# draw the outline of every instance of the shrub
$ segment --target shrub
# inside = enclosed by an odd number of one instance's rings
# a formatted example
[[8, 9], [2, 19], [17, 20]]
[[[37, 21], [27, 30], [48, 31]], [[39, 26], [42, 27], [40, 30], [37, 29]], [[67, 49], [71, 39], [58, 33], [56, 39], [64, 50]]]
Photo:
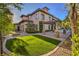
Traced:
[[79, 36], [76, 34], [74, 34], [71, 39], [72, 41], [72, 48], [71, 46], [72, 50], [72, 55], [75, 56], [79, 56]]

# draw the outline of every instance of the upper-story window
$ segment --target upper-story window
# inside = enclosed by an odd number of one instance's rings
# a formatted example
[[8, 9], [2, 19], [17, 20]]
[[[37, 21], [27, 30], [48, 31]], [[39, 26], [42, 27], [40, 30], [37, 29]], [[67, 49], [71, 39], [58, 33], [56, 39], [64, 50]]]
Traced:
[[43, 14], [41, 14], [42, 20], [46, 19], [45, 18], [45, 15]]
[[49, 20], [51, 20], [51, 17], [49, 15]]

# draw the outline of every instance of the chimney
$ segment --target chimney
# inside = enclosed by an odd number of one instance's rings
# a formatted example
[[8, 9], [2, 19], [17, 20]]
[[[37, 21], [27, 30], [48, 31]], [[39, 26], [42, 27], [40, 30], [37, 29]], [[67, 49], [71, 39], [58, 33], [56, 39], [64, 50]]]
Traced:
[[48, 13], [49, 8], [45, 7], [43, 7], [42, 10]]

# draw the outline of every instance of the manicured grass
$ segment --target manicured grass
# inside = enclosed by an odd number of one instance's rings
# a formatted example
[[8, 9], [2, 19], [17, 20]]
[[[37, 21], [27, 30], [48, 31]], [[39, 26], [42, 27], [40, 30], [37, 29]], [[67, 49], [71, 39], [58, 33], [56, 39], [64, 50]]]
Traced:
[[16, 55], [20, 55], [33, 56], [41, 55], [49, 52], [55, 48], [60, 42], [60, 41], [50, 38], [39, 35], [32, 35], [30, 36], [24, 36], [15, 38], [7, 41], [6, 46], [7, 49], [11, 51]]

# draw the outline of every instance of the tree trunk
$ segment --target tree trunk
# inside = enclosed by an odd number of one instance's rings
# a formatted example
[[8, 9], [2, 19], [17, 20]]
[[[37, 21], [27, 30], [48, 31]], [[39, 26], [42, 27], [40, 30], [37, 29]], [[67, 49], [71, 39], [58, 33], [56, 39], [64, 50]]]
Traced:
[[3, 55], [3, 43], [1, 31], [0, 33], [0, 55]]
[[72, 34], [77, 34], [78, 33], [77, 28], [77, 15], [76, 4], [74, 3], [72, 3], [72, 5], [70, 13], [71, 13], [70, 16], [70, 20], [72, 28], [71, 27], [72, 31]]

